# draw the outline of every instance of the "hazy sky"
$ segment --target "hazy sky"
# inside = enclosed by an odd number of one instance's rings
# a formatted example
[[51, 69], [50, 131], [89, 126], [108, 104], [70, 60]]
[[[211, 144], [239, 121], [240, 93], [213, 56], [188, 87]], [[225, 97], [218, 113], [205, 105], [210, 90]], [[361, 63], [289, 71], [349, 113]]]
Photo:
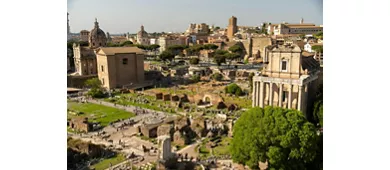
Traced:
[[256, 26], [263, 22], [279, 23], [284, 21], [291, 23], [298, 23], [302, 16], [306, 23], [322, 24], [323, 18], [322, 0], [280, 0], [276, 1], [266, 0], [68, 0], [67, 7], [70, 22], [71, 32], [79, 32], [84, 29], [89, 30], [93, 29], [95, 17], [97, 18], [101, 29], [112, 34], [129, 32], [134, 33], [140, 30], [140, 26], [143, 24], [147, 32], [167, 32], [171, 31], [178, 32], [184, 32], [190, 23], [205, 23], [210, 25], [214, 24], [215, 26], [226, 27], [231, 16], [237, 16], [237, 25]]

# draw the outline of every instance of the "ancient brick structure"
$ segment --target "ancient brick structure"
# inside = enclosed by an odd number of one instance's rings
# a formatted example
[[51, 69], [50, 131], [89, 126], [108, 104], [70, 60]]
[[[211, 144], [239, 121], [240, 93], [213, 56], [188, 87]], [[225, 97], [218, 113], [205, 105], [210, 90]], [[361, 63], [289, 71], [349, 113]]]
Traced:
[[217, 109], [225, 109], [227, 107], [225, 103], [221, 101], [220, 101], [217, 106]]
[[163, 93], [159, 93], [155, 94], [157, 100], [162, 100], [163, 98]]
[[157, 137], [157, 133], [158, 125], [150, 125], [142, 124], [140, 127], [140, 132], [141, 132], [143, 136], [145, 136], [149, 138], [155, 138]]
[[163, 124], [165, 125], [160, 125], [157, 129], [157, 136], [161, 136], [168, 135], [172, 137], [173, 135], [173, 126], [169, 124]]
[[170, 101], [171, 99], [171, 95], [169, 94], [164, 94], [163, 96], [163, 100], [166, 101]]
[[172, 95], [171, 100], [174, 101], [179, 101], [180, 99], [178, 95]]
[[176, 131], [173, 136], [173, 142], [176, 144], [181, 145], [185, 145], [185, 141], [180, 132], [181, 131]]
[[88, 121], [88, 118], [84, 117], [76, 117], [69, 121], [69, 127], [77, 131], [88, 132], [92, 129], [91, 126]]

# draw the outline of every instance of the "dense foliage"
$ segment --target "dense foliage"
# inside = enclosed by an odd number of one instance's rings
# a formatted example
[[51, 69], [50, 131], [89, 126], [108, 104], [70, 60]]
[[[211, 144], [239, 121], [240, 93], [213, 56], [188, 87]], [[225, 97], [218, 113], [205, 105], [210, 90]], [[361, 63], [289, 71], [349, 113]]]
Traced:
[[213, 73], [215, 74], [212, 74], [211, 78], [214, 80], [219, 81], [221, 81], [223, 77], [222, 74], [218, 73]]
[[174, 58], [174, 54], [170, 51], [168, 50], [163, 51], [160, 55], [160, 59], [166, 61], [170, 61]]
[[199, 58], [191, 58], [190, 60], [190, 64], [195, 64], [193, 65], [199, 64]]
[[230, 146], [230, 151], [234, 162], [247, 165], [254, 169], [258, 169], [258, 165], [259, 161], [264, 162], [268, 161], [268, 169], [278, 169], [289, 170], [295, 169], [299, 170], [312, 169], [313, 162], [318, 159], [319, 149], [318, 143], [320, 136], [317, 135], [316, 127], [312, 123], [308, 122], [302, 113], [296, 110], [292, 110], [280, 108], [266, 107], [265, 109], [256, 107], [249, 110], [243, 114], [234, 125], [232, 142]]
[[234, 45], [228, 48], [230, 49], [227, 49], [233, 53], [240, 53], [244, 51], [244, 50], [240, 45], [236, 44], [237, 45]]
[[231, 94], [238, 96], [242, 95], [243, 91], [242, 90], [237, 84], [233, 83], [225, 87], [225, 92]]
[[194, 83], [195, 81], [195, 83], [200, 81], [200, 76], [195, 74], [195, 75], [192, 76], [191, 79]]
[[101, 98], [105, 97], [105, 96], [104, 92], [102, 88], [102, 84], [100, 80], [97, 78], [91, 78], [93, 79], [88, 79], [85, 83], [85, 85], [89, 88], [91, 89], [88, 91], [88, 95], [89, 95], [94, 98]]
[[323, 39], [323, 32], [319, 32], [315, 34], [314, 37], [318, 39]]
[[316, 51], [317, 52], [321, 52], [322, 54], [323, 50], [323, 46], [319, 45], [315, 45], [317, 46], [312, 46], [312, 50]]
[[323, 87], [324, 86], [320, 85], [318, 91], [316, 95], [316, 98], [314, 104], [313, 113], [314, 121], [319, 124], [320, 127], [323, 127]]

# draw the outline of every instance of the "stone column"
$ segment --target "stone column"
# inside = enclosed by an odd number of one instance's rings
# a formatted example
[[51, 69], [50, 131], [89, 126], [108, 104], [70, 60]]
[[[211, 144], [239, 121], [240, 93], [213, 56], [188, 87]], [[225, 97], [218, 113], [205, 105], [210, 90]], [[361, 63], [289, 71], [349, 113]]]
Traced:
[[304, 90], [303, 99], [304, 97], [303, 103], [305, 103], [301, 106], [303, 106], [302, 111], [303, 114], [306, 115], [307, 104], [308, 98], [308, 84], [307, 84], [305, 85], [304, 86]]
[[257, 87], [257, 82], [255, 81], [253, 81], [252, 96], [252, 107], [256, 107], [257, 105], [257, 94], [258, 96]]
[[288, 109], [291, 109], [292, 101], [292, 91], [293, 85], [289, 85], [290, 88], [289, 89], [288, 103]]
[[302, 98], [301, 100], [302, 96], [302, 86], [299, 86], [298, 93], [298, 99], [297, 110], [301, 111], [302, 110], [301, 108], [301, 104]]
[[279, 85], [279, 98], [278, 103], [279, 101], [278, 106], [281, 107], [282, 107], [282, 103], [283, 89], [283, 85], [281, 82]]
[[269, 106], [272, 106], [273, 104], [273, 94], [272, 87], [273, 83], [271, 81], [269, 84]]
[[260, 87], [259, 87], [260, 89], [260, 93], [259, 98], [260, 98], [259, 103], [260, 101], [259, 106], [263, 108], [264, 106], [264, 82], [261, 81], [260, 83]]

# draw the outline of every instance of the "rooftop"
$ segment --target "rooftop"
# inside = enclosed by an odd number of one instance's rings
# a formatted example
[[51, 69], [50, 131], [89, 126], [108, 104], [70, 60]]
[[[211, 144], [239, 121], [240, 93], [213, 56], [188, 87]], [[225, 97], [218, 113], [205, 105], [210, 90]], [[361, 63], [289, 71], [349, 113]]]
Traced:
[[98, 52], [102, 51], [104, 54], [109, 55], [122, 54], [133, 53], [140, 54], [144, 54], [142, 50], [137, 47], [101, 47], [98, 51]]

